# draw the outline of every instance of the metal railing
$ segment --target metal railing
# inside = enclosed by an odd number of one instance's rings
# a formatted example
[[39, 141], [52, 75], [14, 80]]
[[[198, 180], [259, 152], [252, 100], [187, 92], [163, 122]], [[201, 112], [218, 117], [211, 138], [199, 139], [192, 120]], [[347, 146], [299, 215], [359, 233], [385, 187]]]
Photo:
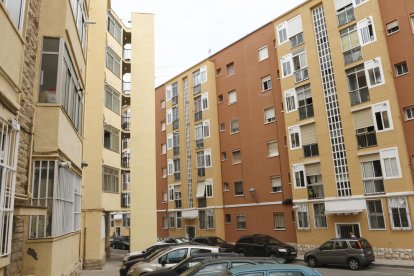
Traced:
[[309, 78], [308, 73], [308, 69], [307, 67], [302, 69], [301, 69], [294, 72], [295, 79], [296, 83], [299, 82], [306, 80]]
[[364, 87], [351, 91], [350, 92], [351, 106], [356, 105], [365, 102], [369, 101], [370, 99], [368, 87]]
[[362, 59], [362, 54], [361, 47], [359, 46], [344, 52], [343, 53], [345, 65], [347, 65], [354, 62]]
[[203, 139], [200, 139], [196, 140], [196, 148], [198, 149], [203, 147], [204, 145], [204, 140]]
[[304, 32], [300, 33], [290, 38], [291, 48], [294, 48], [304, 43], [303, 33]]
[[180, 147], [179, 146], [175, 146], [174, 148], [173, 146], [173, 156], [176, 156], [180, 154]]
[[193, 94], [195, 95], [201, 92], [201, 84], [199, 84], [193, 87]]
[[303, 150], [305, 159], [307, 157], [309, 157], [318, 156], [319, 154], [318, 144], [316, 143], [313, 144], [303, 145]]
[[127, 95], [130, 95], [131, 91], [131, 82], [127, 82], [123, 81], [123, 93]]
[[131, 116], [122, 116], [121, 125], [123, 130], [129, 131], [130, 130], [131, 120]]
[[298, 108], [299, 114], [300, 119], [304, 119], [309, 118], [314, 116], [314, 113], [313, 104], [309, 104], [302, 106]]
[[384, 184], [382, 176], [377, 178], [369, 179], [368, 180], [364, 180], [365, 194], [376, 194], [383, 193], [385, 192], [384, 188]]

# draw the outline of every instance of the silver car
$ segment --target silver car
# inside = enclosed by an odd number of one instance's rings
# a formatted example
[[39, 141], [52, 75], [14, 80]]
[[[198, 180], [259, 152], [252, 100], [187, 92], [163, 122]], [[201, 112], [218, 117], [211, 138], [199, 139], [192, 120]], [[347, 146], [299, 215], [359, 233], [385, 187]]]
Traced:
[[201, 253], [218, 253], [220, 248], [215, 246], [195, 245], [187, 244], [183, 245], [175, 246], [154, 256], [150, 260], [145, 260], [136, 264], [130, 268], [127, 275], [130, 276], [139, 276], [144, 274], [150, 272], [158, 270], [165, 268], [171, 267], [190, 256]]

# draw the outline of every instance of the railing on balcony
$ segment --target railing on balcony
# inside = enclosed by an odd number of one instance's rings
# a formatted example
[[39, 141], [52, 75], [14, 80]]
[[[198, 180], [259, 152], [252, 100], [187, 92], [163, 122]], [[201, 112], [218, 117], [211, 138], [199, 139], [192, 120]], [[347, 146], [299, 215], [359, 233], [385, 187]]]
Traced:
[[194, 113], [194, 117], [195, 119], [193, 120], [197, 121], [202, 120], [202, 111], [199, 111]]
[[122, 116], [122, 129], [128, 131], [130, 130], [131, 118], [130, 116]]
[[303, 150], [305, 159], [307, 157], [319, 156], [319, 153], [318, 144], [316, 143], [313, 144], [303, 145]]
[[174, 148], [173, 146], [173, 156], [176, 156], [180, 154], [180, 147], [179, 146], [175, 146]]
[[295, 79], [296, 83], [299, 82], [303, 81], [307, 79], [308, 79], [309, 75], [308, 77], [308, 69], [307, 67], [302, 69], [301, 69], [294, 72]]
[[343, 53], [345, 65], [347, 65], [351, 63], [355, 62], [362, 59], [362, 53], [361, 48], [362, 47], [358, 46]]
[[313, 104], [308, 104], [303, 106], [302, 106], [298, 108], [300, 119], [304, 119], [309, 118], [314, 116], [314, 113]]
[[375, 130], [373, 126], [369, 127], [368, 127], [356, 130], [356, 134], [358, 146], [360, 148], [365, 148], [375, 146], [377, 145], [377, 141], [376, 134]]
[[324, 198], [324, 195], [323, 184], [308, 184], [307, 188], [308, 190], [308, 199], [317, 199]]
[[177, 199], [173, 201], [175, 201], [175, 208], [178, 209], [178, 208], [182, 208], [182, 203], [181, 199]]
[[124, 138], [122, 141], [122, 150], [127, 150], [129, 147], [130, 139], [128, 138]]
[[341, 26], [345, 24], [354, 20], [355, 20], [355, 15], [353, 6], [352, 4], [350, 5], [345, 7], [338, 11], [337, 16], [338, 22], [338, 26]]
[[131, 59], [131, 53], [132, 53], [131, 49], [123, 49], [123, 59], [127, 61], [130, 61]]
[[193, 87], [193, 94], [195, 95], [201, 92], [201, 84], [199, 84]]
[[200, 139], [196, 140], [196, 148], [198, 149], [203, 147], [204, 145], [204, 140], [203, 139]]
[[172, 122], [173, 128], [173, 130], [177, 130], [179, 127], [179, 120], [177, 119]]
[[131, 91], [131, 82], [129, 82], [123, 81], [123, 93], [127, 95], [130, 95]]
[[293, 48], [294, 48], [304, 43], [303, 33], [304, 32], [300, 33], [290, 38], [291, 46]]
[[383, 193], [385, 192], [384, 187], [383, 177], [380, 177], [376, 178], [363, 180], [364, 182], [365, 190], [365, 194], [376, 194]]
[[351, 104], [352, 106], [355, 105], [365, 102], [369, 101], [370, 99], [368, 87], [364, 87], [351, 91], [350, 92]]
[[197, 169], [198, 173], [197, 171], [198, 177], [204, 177], [205, 175], [205, 168], [203, 167], [201, 168], [199, 168]]
[[171, 100], [172, 101], [172, 105], [174, 105], [178, 104], [178, 95], [174, 96], [173, 96]]

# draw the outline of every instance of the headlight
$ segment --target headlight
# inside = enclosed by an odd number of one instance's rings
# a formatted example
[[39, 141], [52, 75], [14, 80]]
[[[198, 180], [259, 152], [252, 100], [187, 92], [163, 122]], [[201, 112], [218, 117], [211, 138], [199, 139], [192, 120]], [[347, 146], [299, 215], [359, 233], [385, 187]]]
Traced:
[[286, 254], [287, 250], [284, 248], [279, 248], [278, 251], [281, 252], [285, 252]]

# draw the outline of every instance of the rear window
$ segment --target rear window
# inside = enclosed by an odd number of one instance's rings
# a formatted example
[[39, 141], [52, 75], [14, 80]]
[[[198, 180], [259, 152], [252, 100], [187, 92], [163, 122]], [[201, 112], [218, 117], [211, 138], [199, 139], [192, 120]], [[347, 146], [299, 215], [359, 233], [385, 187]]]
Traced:
[[349, 241], [350, 246], [355, 249], [361, 249], [362, 246], [362, 249], [371, 249], [372, 247], [367, 240], [363, 239], [364, 240], [355, 240]]
[[361, 240], [360, 241], [360, 242], [363, 248], [366, 249], [371, 249], [372, 247], [368, 241], [364, 239], [363, 239]]

